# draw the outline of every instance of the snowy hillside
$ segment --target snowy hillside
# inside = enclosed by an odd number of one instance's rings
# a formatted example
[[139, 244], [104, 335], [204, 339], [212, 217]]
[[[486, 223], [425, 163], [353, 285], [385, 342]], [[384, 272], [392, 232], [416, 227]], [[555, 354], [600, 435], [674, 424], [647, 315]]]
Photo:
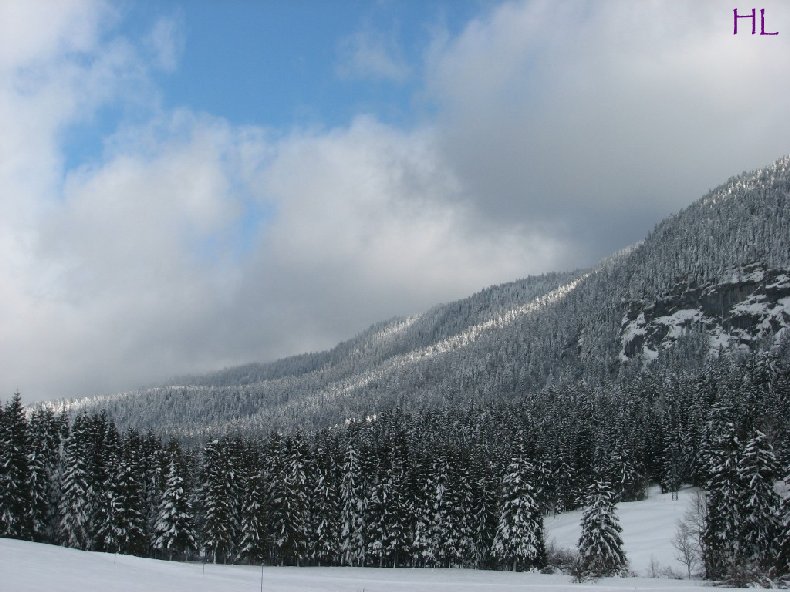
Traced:
[[[547, 274], [487, 288], [463, 300], [440, 305], [414, 316], [383, 322], [328, 351], [301, 355], [265, 364], [249, 364], [203, 376], [183, 377], [162, 386], [122, 394], [60, 402], [53, 407], [72, 411], [106, 409], [122, 427], [130, 426], [195, 439], [227, 432], [268, 433], [271, 429], [322, 428], [352, 417], [364, 417], [398, 406], [408, 409], [454, 404], [458, 401], [511, 400], [541, 389], [563, 375], [590, 383], [616, 379], [626, 365], [641, 367], [644, 361], [663, 363], [674, 355], [677, 372], [700, 367], [704, 355], [720, 346], [752, 350], [775, 346], [790, 324], [790, 255], [790, 188], [790, 159], [782, 159], [763, 169], [734, 178], [684, 210], [664, 220], [642, 242], [607, 259], [592, 270]], [[686, 347], [692, 338], [705, 335], [705, 347]]]
[[[658, 487], [650, 487], [647, 500], [634, 502], [620, 502], [617, 507], [630, 570], [641, 576], [651, 575], [652, 567], [668, 568], [678, 575], [686, 574], [686, 567], [677, 560], [675, 550], [672, 544], [678, 521], [682, 519], [697, 489], [689, 488], [679, 491], [679, 500], [672, 500], [671, 494], [661, 494]], [[580, 535], [581, 510], [558, 515], [545, 521], [547, 545], [552, 541], [556, 547], [571, 549], [575, 548]]]

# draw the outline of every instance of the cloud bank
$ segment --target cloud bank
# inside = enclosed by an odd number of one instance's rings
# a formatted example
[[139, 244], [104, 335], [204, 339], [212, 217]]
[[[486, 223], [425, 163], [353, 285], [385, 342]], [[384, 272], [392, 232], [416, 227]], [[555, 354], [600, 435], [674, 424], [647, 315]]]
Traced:
[[[47, 3], [3, 3], [0, 9], [0, 339], [0, 397], [20, 388], [27, 400], [124, 389], [175, 375], [328, 347], [381, 319], [417, 311], [495, 283], [546, 271], [584, 266], [642, 237], [662, 216], [687, 204], [733, 173], [768, 162], [788, 151], [790, 71], [790, 11], [780, 2], [764, 3], [778, 37], [732, 36], [732, 12], [714, 0], [677, 5], [659, 1], [516, 2], [495, 6], [455, 35], [436, 35], [421, 64], [405, 64], [366, 32], [350, 40], [337, 71], [396, 80], [422, 75], [421, 100], [431, 104], [431, 118], [403, 129], [362, 113], [344, 126], [328, 129], [268, 129], [266, 125], [239, 127], [219, 115], [162, 107], [153, 72], [177, 69], [179, 53], [189, 49], [178, 20], [158, 20], [142, 41], [125, 38], [114, 26], [124, 17], [102, 2], [76, 0]], [[109, 107], [131, 110], [136, 114], [105, 139], [101, 157], [68, 165], [68, 130]]]

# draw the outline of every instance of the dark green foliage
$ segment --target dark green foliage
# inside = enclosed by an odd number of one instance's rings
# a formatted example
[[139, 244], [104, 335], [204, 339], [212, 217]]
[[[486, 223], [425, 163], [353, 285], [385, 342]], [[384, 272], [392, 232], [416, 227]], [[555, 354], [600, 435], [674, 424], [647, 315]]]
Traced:
[[505, 564], [512, 567], [513, 571], [534, 567], [542, 567], [545, 563], [545, 547], [542, 512], [538, 502], [539, 493], [534, 484], [536, 480], [535, 468], [528, 458], [523, 443], [523, 437], [519, 434], [517, 438], [517, 448], [503, 476], [499, 520], [492, 548], [492, 554]]
[[[127, 431], [122, 438], [108, 415], [77, 415], [70, 430], [50, 412], [35, 410], [26, 429], [26, 450], [31, 536], [79, 548], [180, 558], [202, 549], [211, 561], [374, 566], [455, 566], [520, 569], [543, 565], [542, 515], [575, 509], [586, 503], [588, 483], [613, 480], [620, 500], [639, 498], [647, 480], [663, 480], [668, 489], [693, 481], [707, 483], [709, 512], [702, 540], [709, 577], [733, 578], [728, 565], [746, 566], [753, 572], [787, 572], [787, 504], [782, 509], [770, 485], [779, 472], [773, 450], [787, 451], [782, 413], [788, 364], [784, 359], [767, 356], [712, 361], [696, 374], [672, 374], [660, 368], [630, 377], [624, 386], [596, 386], [568, 381], [509, 403], [472, 403], [441, 410], [429, 409], [412, 413], [396, 408], [373, 417], [305, 435], [272, 433], [267, 440], [223, 436], [210, 441], [202, 451], [172, 443], [163, 451], [158, 436]], [[4, 442], [8, 442], [9, 405], [2, 407]], [[604, 573], [601, 565], [592, 565], [587, 573]]]
[[17, 391], [5, 407], [0, 417], [0, 535], [19, 539], [30, 540], [33, 535], [33, 517], [31, 511], [30, 471], [28, 453], [29, 448], [28, 435], [28, 426], [21, 400], [21, 396]]
[[582, 519], [581, 535], [578, 543], [579, 557], [578, 574], [583, 578], [594, 578], [618, 575], [624, 575], [627, 568], [627, 561], [621, 536], [621, 529], [613, 501], [614, 497], [608, 482], [596, 481], [589, 488], [587, 504]]
[[[158, 505], [157, 520], [154, 527], [153, 548], [165, 553], [168, 559], [187, 556], [190, 552], [196, 548], [194, 517], [189, 491], [184, 475], [186, 470], [179, 446], [174, 445], [169, 452], [169, 460], [164, 490]], [[245, 547], [246, 552], [255, 552], [254, 546]]]

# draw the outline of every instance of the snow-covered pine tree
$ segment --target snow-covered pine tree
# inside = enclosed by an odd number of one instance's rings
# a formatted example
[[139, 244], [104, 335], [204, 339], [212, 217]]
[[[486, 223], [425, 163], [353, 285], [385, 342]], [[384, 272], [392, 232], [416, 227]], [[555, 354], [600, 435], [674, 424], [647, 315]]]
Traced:
[[448, 542], [448, 564], [462, 566], [469, 565], [473, 562], [474, 547], [473, 532], [473, 519], [474, 503], [471, 479], [467, 458], [461, 456], [461, 450], [456, 450], [450, 457], [450, 485], [451, 499], [450, 510], [451, 538]]
[[[169, 463], [173, 453], [177, 453], [177, 458], [181, 459], [182, 473], [186, 490], [193, 493], [195, 488], [193, 482], [197, 482], [200, 477], [199, 462], [195, 461], [194, 456], [197, 450], [183, 451], [177, 441], [170, 441], [167, 451], [163, 449], [161, 441], [152, 431], [148, 431], [145, 435], [141, 436], [140, 454], [143, 471], [143, 480], [145, 519], [145, 534], [151, 549], [156, 537], [156, 525], [159, 515], [159, 505], [166, 486]], [[192, 464], [187, 463], [188, 458]]]
[[145, 513], [144, 469], [141, 463], [141, 441], [138, 433], [130, 428], [125, 435], [121, 444], [121, 449], [117, 467], [107, 493], [111, 506], [111, 523], [114, 530], [112, 537], [117, 552], [126, 554], [143, 555], [147, 549], [147, 543], [145, 535]]
[[741, 515], [739, 545], [738, 553], [747, 563], [767, 569], [775, 559], [778, 528], [778, 514], [781, 504], [781, 499], [774, 489], [774, 484], [778, 476], [778, 463], [772, 447], [763, 433], [757, 430], [748, 441], [738, 464], [738, 477], [741, 484], [739, 507]]
[[65, 545], [76, 548], [87, 549], [89, 542], [89, 523], [92, 518], [88, 496], [89, 492], [89, 460], [88, 456], [89, 446], [89, 418], [85, 415], [80, 413], [75, 419], [66, 442], [64, 455], [60, 504], [61, 521], [60, 526], [62, 539]]
[[388, 537], [389, 507], [389, 484], [386, 472], [386, 467], [374, 462], [379, 459], [375, 459], [367, 465], [369, 478], [367, 479], [365, 515], [364, 519], [365, 531], [364, 537], [366, 545], [365, 555], [369, 564], [382, 567], [384, 562], [386, 541]]
[[56, 486], [57, 473], [60, 462], [60, 423], [50, 408], [39, 407], [31, 415], [29, 426], [29, 449], [28, 456], [31, 497], [31, 515], [34, 540], [41, 542], [55, 542], [55, 537], [57, 512], [55, 500], [60, 496]]
[[203, 511], [203, 521], [201, 537], [203, 547], [210, 554], [212, 561], [226, 563], [232, 554], [234, 530], [233, 500], [231, 499], [233, 472], [226, 454], [226, 446], [224, 441], [214, 440], [207, 445], [204, 450], [204, 459], [201, 498]]
[[707, 578], [719, 578], [724, 576], [739, 556], [739, 545], [742, 518], [740, 506], [742, 485], [739, 476], [738, 468], [742, 447], [736, 433], [735, 424], [725, 419], [727, 411], [722, 408], [713, 411], [715, 418], [707, 425], [704, 449], [707, 467], [707, 516], [704, 535], [705, 549], [705, 569]]
[[120, 438], [114, 422], [108, 420], [104, 425], [104, 435], [98, 446], [99, 450], [96, 455], [101, 457], [100, 462], [93, 465], [96, 470], [100, 465], [101, 473], [95, 472], [93, 478], [93, 500], [95, 504], [92, 521], [94, 535], [91, 549], [112, 552], [120, 552], [120, 538], [123, 528], [120, 516], [123, 505], [121, 490], [118, 479], [120, 467], [122, 463]]
[[344, 565], [364, 565], [365, 557], [364, 522], [365, 502], [364, 480], [361, 472], [359, 454], [357, 447], [360, 442], [353, 437], [359, 430], [352, 430], [349, 435], [345, 450], [340, 491], [341, 514], [340, 527], [340, 542], [341, 560]]
[[626, 570], [627, 562], [621, 537], [621, 528], [614, 504], [610, 485], [603, 481], [595, 480], [589, 488], [587, 502], [583, 515], [581, 527], [581, 535], [578, 543], [579, 557], [579, 575], [583, 577], [603, 577], [621, 574]]
[[284, 496], [282, 508], [284, 513], [283, 550], [284, 554], [299, 565], [307, 558], [307, 538], [308, 514], [307, 481], [306, 476], [310, 460], [303, 436], [298, 431], [293, 437], [286, 440], [287, 450], [284, 475]]
[[410, 502], [413, 525], [410, 550], [412, 565], [416, 567], [423, 567], [433, 564], [434, 559], [432, 553], [433, 548], [431, 536], [431, 527], [433, 515], [433, 507], [434, 491], [430, 471], [431, 463], [429, 459], [429, 453], [422, 451], [412, 459], [411, 474], [409, 489]]
[[[777, 554], [775, 565], [777, 573], [782, 576], [786, 576], [790, 575], [790, 496], [783, 498], [778, 517], [779, 526], [776, 544]], [[784, 482], [786, 487], [790, 490], [790, 467], [785, 467], [785, 477]]]
[[171, 449], [165, 488], [158, 506], [158, 514], [154, 529], [155, 537], [153, 544], [154, 549], [164, 552], [170, 561], [175, 557], [183, 557], [196, 548], [194, 517], [190, 497], [183, 474], [182, 461], [180, 457], [179, 447], [176, 445]]
[[407, 557], [409, 548], [411, 519], [407, 487], [407, 460], [408, 450], [406, 434], [403, 427], [404, 419], [401, 414], [390, 414], [395, 416], [389, 418], [389, 424], [392, 428], [391, 440], [388, 446], [390, 457], [389, 470], [386, 477], [388, 484], [389, 501], [388, 530], [388, 538], [385, 544], [385, 554], [394, 567], [401, 565], [403, 560]]
[[473, 482], [473, 506], [471, 520], [473, 547], [473, 562], [476, 567], [481, 568], [489, 565], [492, 559], [491, 550], [496, 532], [499, 513], [497, 505], [498, 499], [498, 491], [492, 470], [489, 464], [482, 454], [474, 454], [471, 466], [471, 470]]
[[239, 547], [239, 554], [242, 559], [246, 559], [250, 564], [259, 563], [263, 560], [266, 551], [265, 508], [265, 494], [263, 474], [259, 471], [248, 478], [241, 515], [241, 539]]
[[452, 525], [450, 520], [452, 497], [448, 489], [449, 469], [446, 450], [436, 450], [430, 466], [429, 485], [429, 493], [431, 493], [431, 516], [429, 532], [430, 547], [429, 555], [434, 565], [440, 567], [448, 567], [448, 543], [453, 538]]
[[533, 484], [534, 478], [534, 469], [526, 453], [522, 438], [519, 434], [517, 438], [516, 449], [506, 470], [502, 483], [499, 521], [492, 549], [493, 555], [506, 565], [511, 566], [513, 571], [542, 566], [545, 560], [545, 551], [543, 517], [537, 501], [537, 492]]
[[335, 443], [327, 438], [318, 445], [315, 455], [314, 481], [311, 498], [311, 520], [315, 543], [314, 548], [314, 558], [319, 565], [330, 565], [337, 562], [339, 558], [340, 530], [339, 472], [335, 455]]
[[111, 549], [115, 551], [116, 542], [110, 525], [113, 521], [112, 497], [111, 488], [116, 476], [115, 472], [117, 468], [120, 451], [119, 435], [115, 423], [110, 419], [105, 410], [88, 417], [86, 430], [87, 444], [85, 449], [88, 459], [87, 491], [86, 499], [89, 518], [87, 524], [89, 549], [102, 551]]
[[0, 535], [18, 539], [31, 540], [33, 531], [32, 520], [28, 457], [28, 426], [20, 395], [17, 391], [6, 406], [0, 419]]
[[299, 563], [305, 559], [308, 553], [307, 540], [309, 523], [306, 472], [310, 460], [302, 436], [298, 434], [293, 437], [285, 438], [278, 434], [273, 434], [270, 440], [267, 454], [268, 460], [267, 472], [268, 476], [268, 525], [272, 546], [272, 560], [282, 563], [289, 562]]

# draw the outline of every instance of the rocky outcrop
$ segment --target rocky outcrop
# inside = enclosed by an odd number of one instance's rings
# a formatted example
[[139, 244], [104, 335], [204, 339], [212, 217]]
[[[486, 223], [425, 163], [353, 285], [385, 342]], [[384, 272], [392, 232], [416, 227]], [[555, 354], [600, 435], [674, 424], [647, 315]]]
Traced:
[[758, 341], [772, 338], [777, 339], [790, 325], [790, 270], [767, 269], [758, 263], [727, 271], [719, 281], [700, 285], [686, 282], [678, 283], [675, 289], [653, 301], [638, 300], [630, 303], [621, 325], [621, 362], [640, 357], [647, 361], [656, 358], [661, 350], [671, 347], [678, 338], [690, 331], [703, 331], [707, 333], [711, 350], [736, 346], [750, 347]]

